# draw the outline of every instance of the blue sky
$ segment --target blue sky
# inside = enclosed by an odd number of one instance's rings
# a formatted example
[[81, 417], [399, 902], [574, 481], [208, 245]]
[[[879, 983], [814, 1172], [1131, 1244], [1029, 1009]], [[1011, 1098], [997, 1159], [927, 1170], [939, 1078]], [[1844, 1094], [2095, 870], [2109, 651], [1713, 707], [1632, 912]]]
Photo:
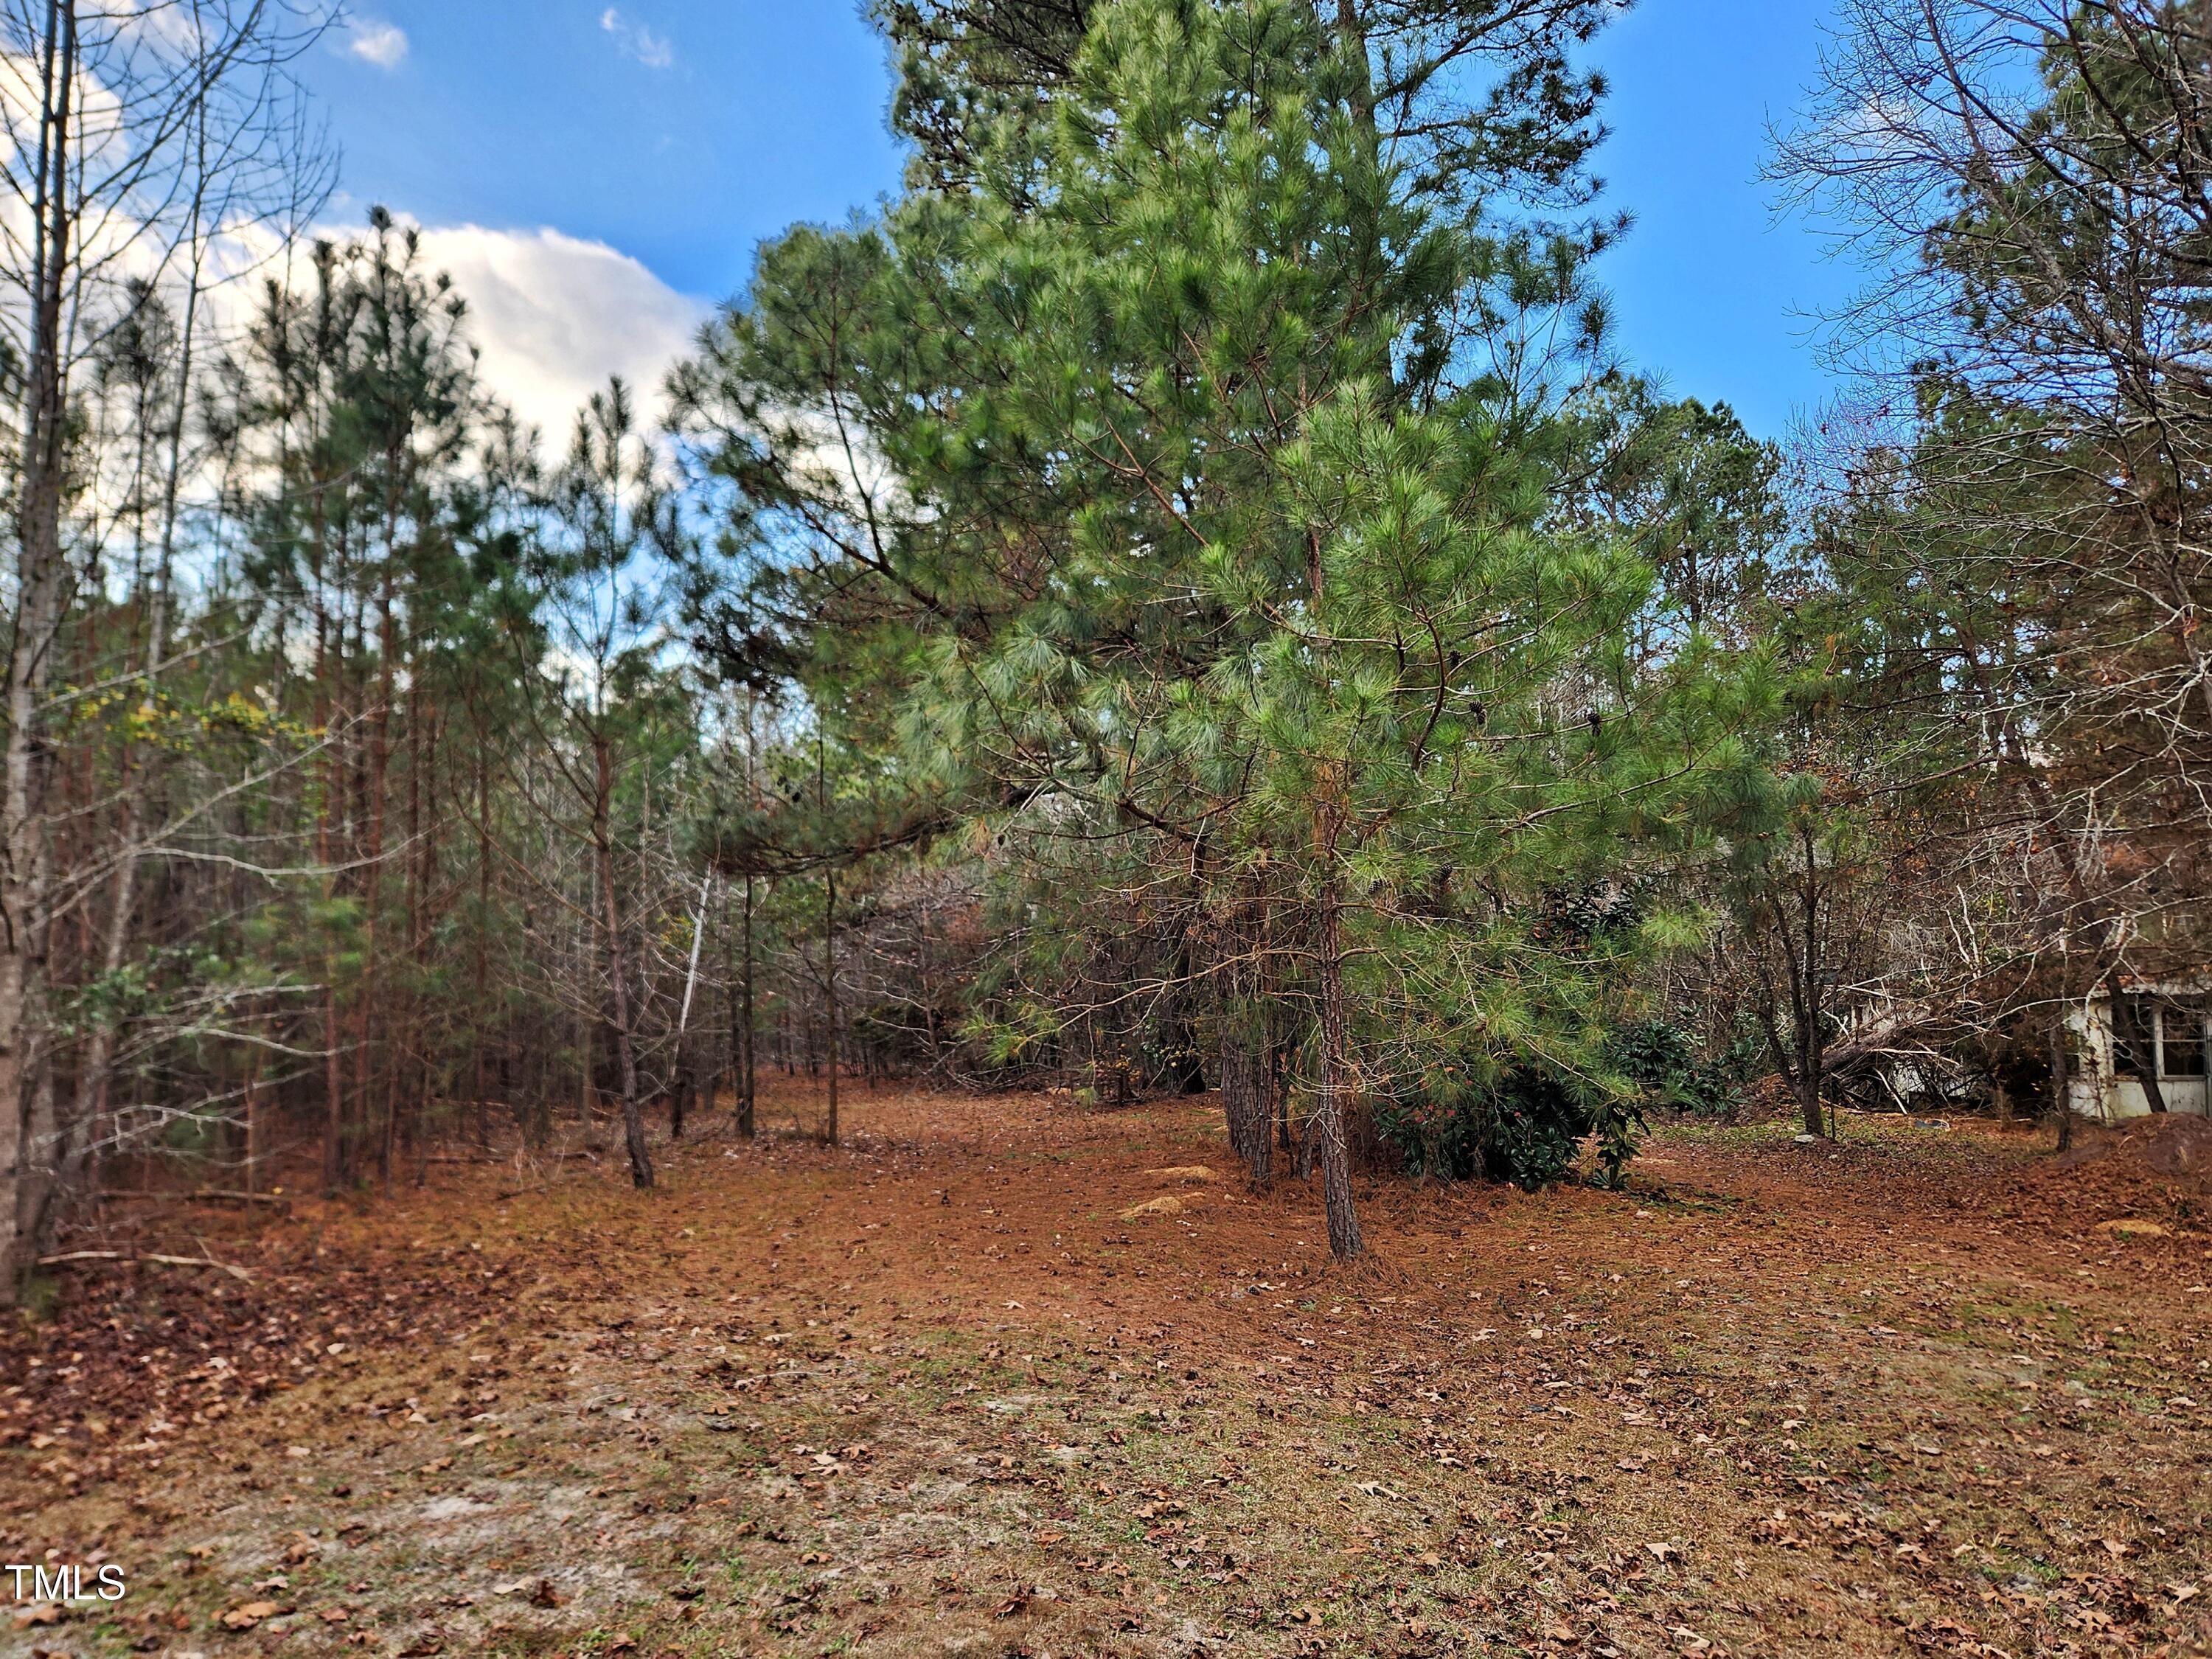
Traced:
[[1607, 112], [1614, 134], [1596, 163], [1613, 203], [1635, 215], [1637, 227], [1603, 268], [1616, 302], [1620, 345], [1640, 367], [1660, 376], [1674, 395], [1729, 401], [1760, 435], [1783, 437], [1794, 415], [1814, 412], [1832, 394], [1814, 349], [1818, 313], [1836, 308], [1863, 276], [1832, 256], [1832, 242], [1801, 220], [1776, 221], [1772, 186], [1759, 180], [1772, 125], [1785, 125], [1815, 71], [1829, 8], [1824, 0], [1643, 0], [1596, 42], [1594, 58], [1613, 83]]
[[[358, 0], [350, 31], [328, 43], [309, 68], [345, 154], [344, 191], [331, 216], [353, 222], [380, 201], [431, 228], [430, 253], [477, 302], [493, 381], [551, 425], [585, 385], [612, 368], [645, 378], [681, 341], [706, 306], [742, 287], [757, 244], [796, 219], [840, 220], [895, 185], [899, 156], [884, 124], [889, 87], [884, 52], [848, 0]], [[1604, 270], [1616, 297], [1622, 348], [1677, 394], [1731, 401], [1756, 431], [1776, 436], [1826, 396], [1804, 314], [1840, 297], [1850, 282], [1807, 227], [1774, 223], [1759, 172], [1769, 120], [1784, 118], [1813, 70], [1825, 0], [1644, 0], [1601, 40], [1594, 57], [1613, 79], [1612, 140], [1599, 160], [1614, 204], [1635, 213], [1638, 228]]]

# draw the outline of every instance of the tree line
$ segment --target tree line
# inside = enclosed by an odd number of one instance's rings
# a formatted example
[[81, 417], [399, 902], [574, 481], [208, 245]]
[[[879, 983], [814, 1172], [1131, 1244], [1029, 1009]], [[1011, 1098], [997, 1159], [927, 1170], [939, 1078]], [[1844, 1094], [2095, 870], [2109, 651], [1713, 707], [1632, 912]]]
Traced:
[[421, 1177], [431, 1158], [605, 1120], [646, 1187], [656, 1139], [712, 1110], [754, 1133], [764, 1073], [814, 1078], [813, 1132], [837, 1138], [840, 1088], [877, 1079], [1039, 1090], [1104, 1108], [1158, 1091], [1219, 1090], [1230, 1146], [1254, 1182], [1319, 1174], [1334, 1252], [1361, 1253], [1354, 1170], [1617, 1182], [1653, 1109], [1726, 1112], [1765, 1086], [1786, 1090], [1808, 1134], [1911, 1073], [2012, 1108], [2058, 1102], [2084, 1054], [2068, 1011], [2199, 964], [2208, 684], [2197, 624], [2207, 36], [2197, 6], [1850, 0], [1801, 119], [1776, 145], [1775, 183], [1856, 238], [1869, 286], [1830, 331], [1849, 391], [1788, 450], [1635, 373], [1599, 282], [1624, 222], [1593, 176], [1606, 89], [1579, 53], [1613, 9], [1599, 0], [882, 0], [907, 176], [874, 211], [776, 237], [662, 387], [606, 386], [563, 434], [529, 431], [483, 384], [459, 295], [394, 218], [317, 233], [332, 169], [295, 76], [325, 21], [264, 0], [179, 2], [169, 28], [62, 1], [11, 9], [5, 270], [14, 520], [0, 939], [0, 1264], [19, 1279], [121, 1172], [166, 1159], [243, 1189], [306, 1176], [332, 1192]]

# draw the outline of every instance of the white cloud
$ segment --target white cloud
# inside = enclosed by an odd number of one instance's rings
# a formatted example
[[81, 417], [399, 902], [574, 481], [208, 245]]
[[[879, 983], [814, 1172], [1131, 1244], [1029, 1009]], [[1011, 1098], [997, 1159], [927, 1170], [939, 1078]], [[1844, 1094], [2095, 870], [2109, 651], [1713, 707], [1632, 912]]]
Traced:
[[660, 70], [671, 67], [675, 60], [672, 47], [667, 38], [656, 34], [644, 24], [629, 21], [617, 8], [608, 7], [600, 16], [600, 27], [615, 40], [618, 50], [647, 68]]
[[409, 40], [404, 31], [394, 23], [362, 19], [351, 23], [344, 48], [349, 54], [385, 70], [393, 69], [404, 59], [409, 51]]
[[470, 335], [480, 349], [483, 380], [526, 422], [541, 428], [553, 454], [564, 451], [577, 409], [613, 374], [619, 374], [637, 390], [642, 410], [654, 410], [662, 378], [672, 363], [688, 349], [709, 307], [668, 286], [640, 261], [604, 243], [572, 237], [553, 229], [501, 230], [466, 225], [423, 229], [421, 235], [426, 265], [448, 273], [468, 305]]

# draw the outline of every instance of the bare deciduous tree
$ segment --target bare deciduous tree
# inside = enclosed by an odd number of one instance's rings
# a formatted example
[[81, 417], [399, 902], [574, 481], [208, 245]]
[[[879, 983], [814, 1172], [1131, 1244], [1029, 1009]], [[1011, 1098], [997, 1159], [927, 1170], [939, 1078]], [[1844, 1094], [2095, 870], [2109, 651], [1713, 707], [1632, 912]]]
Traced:
[[[0, 11], [0, 137], [9, 149], [0, 176], [0, 322], [19, 411], [10, 495], [17, 544], [13, 564], [4, 760], [0, 760], [0, 1281], [12, 1283], [33, 1253], [50, 1211], [64, 1142], [50, 1044], [46, 950], [55, 886], [49, 799], [56, 650], [79, 572], [68, 544], [65, 503], [75, 484], [69, 428], [76, 372], [137, 310], [130, 292], [163, 293], [184, 318], [173, 398], [180, 404], [190, 383], [189, 351], [218, 237], [234, 264], [281, 242], [319, 203], [330, 180], [326, 156], [307, 121], [290, 66], [330, 24], [325, 9], [291, 0], [161, 0], [143, 4], [83, 0], [10, 0]], [[128, 908], [136, 869], [135, 848], [113, 866], [109, 912]], [[135, 672], [159, 672], [158, 635]], [[174, 512], [173, 489], [164, 502], [165, 537]], [[173, 447], [167, 471], [179, 476], [181, 452]]]

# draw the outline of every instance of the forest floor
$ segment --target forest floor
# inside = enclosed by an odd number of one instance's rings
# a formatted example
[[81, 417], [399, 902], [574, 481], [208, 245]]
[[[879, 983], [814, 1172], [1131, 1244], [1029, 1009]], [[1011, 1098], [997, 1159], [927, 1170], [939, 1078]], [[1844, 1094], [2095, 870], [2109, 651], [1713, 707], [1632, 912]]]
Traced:
[[1620, 1193], [1363, 1183], [1371, 1264], [1328, 1265], [1316, 1193], [1288, 1182], [1255, 1197], [1232, 1181], [1209, 1100], [1101, 1112], [1042, 1096], [981, 1099], [851, 1090], [840, 1150], [777, 1132], [664, 1146], [661, 1188], [633, 1194], [617, 1161], [432, 1165], [428, 1187], [362, 1202], [118, 1209], [106, 1247], [216, 1259], [239, 1268], [72, 1262], [43, 1319], [0, 1334], [0, 1560], [119, 1566], [129, 1593], [107, 1604], [0, 1606], [0, 1654], [1007, 1656], [2184, 1654], [2212, 1649], [2210, 1124], [2178, 1120], [2051, 1158], [2042, 1134], [1850, 1119], [1839, 1147], [1794, 1146], [1788, 1125], [1662, 1129]]

